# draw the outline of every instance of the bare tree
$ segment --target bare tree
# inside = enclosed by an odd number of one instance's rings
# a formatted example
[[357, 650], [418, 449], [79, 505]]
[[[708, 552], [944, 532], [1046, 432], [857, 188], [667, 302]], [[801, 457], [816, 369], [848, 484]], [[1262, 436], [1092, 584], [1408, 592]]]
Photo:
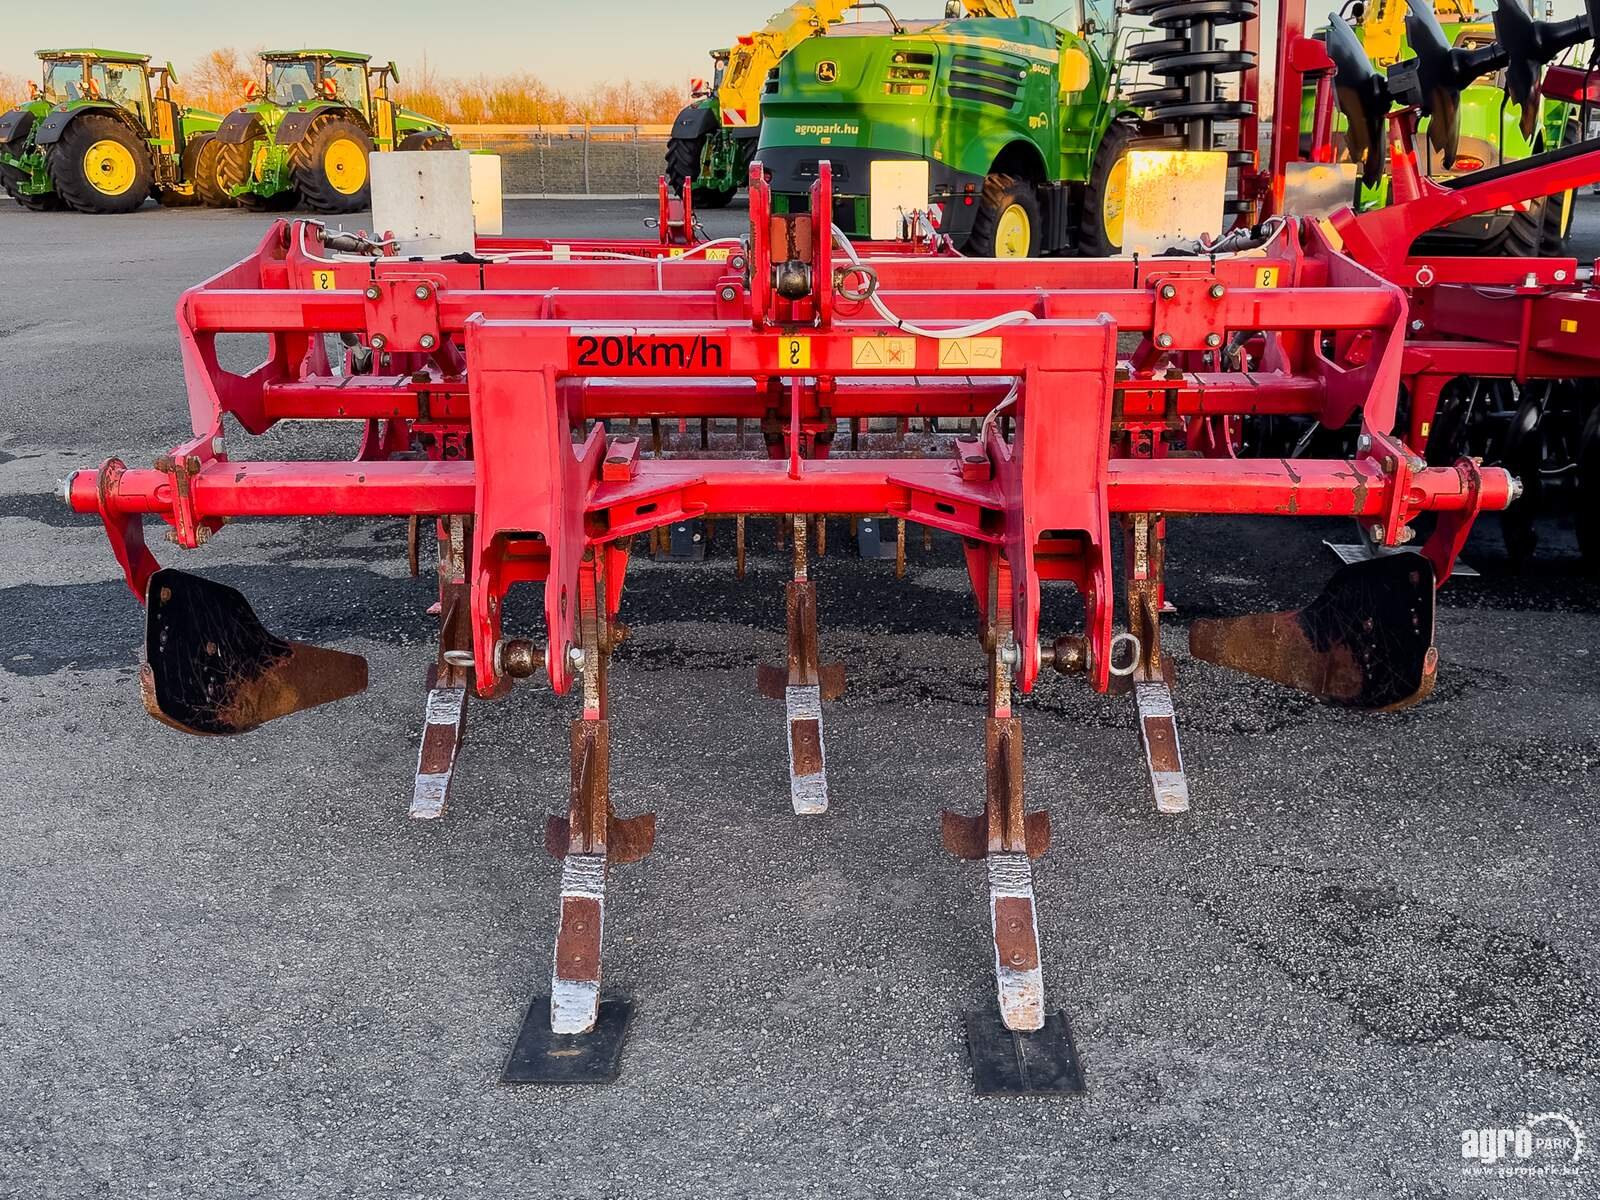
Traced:
[[239, 51], [232, 48], [219, 48], [211, 51], [192, 67], [187, 75], [180, 74], [179, 83], [175, 88], [183, 103], [224, 114], [244, 101], [246, 88], [257, 76], [254, 55], [242, 59]]

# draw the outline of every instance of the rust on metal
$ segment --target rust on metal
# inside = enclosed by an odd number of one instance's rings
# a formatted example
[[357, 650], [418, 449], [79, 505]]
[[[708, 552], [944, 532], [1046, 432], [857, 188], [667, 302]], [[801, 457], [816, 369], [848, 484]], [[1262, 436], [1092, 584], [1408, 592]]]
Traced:
[[1431, 692], [1436, 681], [1437, 655], [1434, 648], [1435, 582], [1433, 564], [1422, 555], [1408, 552], [1377, 557], [1340, 568], [1314, 602], [1297, 611], [1196, 620], [1190, 626], [1190, 651], [1195, 657], [1292, 687], [1331, 702], [1366, 709], [1395, 709], [1418, 703]]
[[226, 736], [246, 732], [277, 718], [359, 693], [368, 685], [367, 661], [361, 656], [277, 638], [263, 627], [244, 597], [233, 589], [175, 569], [164, 569], [151, 576], [147, 601], [145, 660], [139, 673], [145, 708], [160, 721], [189, 733]]

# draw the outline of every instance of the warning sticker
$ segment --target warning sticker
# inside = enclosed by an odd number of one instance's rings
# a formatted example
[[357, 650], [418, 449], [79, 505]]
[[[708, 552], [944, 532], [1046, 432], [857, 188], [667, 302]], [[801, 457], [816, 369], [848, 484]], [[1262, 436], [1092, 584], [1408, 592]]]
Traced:
[[1256, 269], [1255, 276], [1255, 287], [1260, 288], [1276, 288], [1278, 284], [1280, 269], [1276, 267], [1265, 267]]
[[939, 343], [939, 368], [943, 370], [980, 369], [992, 369], [1000, 366], [1003, 340], [997, 337], [946, 339]]
[[731, 253], [731, 247], [714, 247], [705, 251], [704, 257], [707, 262], [725, 262], [729, 260]]
[[779, 339], [779, 354], [778, 359], [780, 370], [807, 370], [811, 364], [811, 339], [807, 337], [784, 337]]
[[335, 272], [328, 269], [314, 269], [312, 273], [312, 285], [314, 290], [336, 290], [337, 284]]
[[852, 366], [859, 370], [914, 371], [916, 364], [916, 340], [909, 337], [857, 337], [852, 339]]

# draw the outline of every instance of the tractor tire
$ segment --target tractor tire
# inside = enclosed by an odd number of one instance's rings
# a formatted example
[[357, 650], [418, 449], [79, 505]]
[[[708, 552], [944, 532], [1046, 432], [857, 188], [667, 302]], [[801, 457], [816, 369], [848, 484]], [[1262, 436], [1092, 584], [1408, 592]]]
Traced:
[[457, 149], [450, 135], [443, 130], [423, 130], [411, 132], [401, 139], [394, 149], [401, 151], [412, 152], [419, 151], [448, 151]]
[[146, 143], [121, 120], [102, 113], [88, 112], [71, 121], [59, 140], [46, 153], [46, 166], [56, 193], [74, 210], [87, 213], [116, 214], [136, 211], [151, 194], [154, 174]]
[[1107, 257], [1122, 254], [1122, 225], [1125, 200], [1127, 154], [1134, 150], [1165, 150], [1182, 148], [1181, 138], [1142, 136], [1138, 129], [1126, 123], [1115, 123], [1108, 130], [1097, 153], [1085, 193], [1077, 237], [1077, 249], [1080, 256]]
[[1041, 251], [1043, 230], [1041, 209], [1035, 185], [1028, 180], [1004, 174], [990, 174], [986, 178], [973, 226], [963, 251], [968, 257], [1009, 258], [1036, 258]]
[[1504, 230], [1472, 251], [1476, 257], [1548, 257], [1564, 255], [1570, 229], [1573, 206], [1570, 200], [1574, 193], [1563, 193], [1527, 201], [1527, 212], [1513, 212], [1510, 222]]
[[222, 144], [209, 134], [196, 139], [201, 144], [195, 155], [192, 177], [195, 185], [195, 194], [201, 204], [213, 208], [226, 208], [237, 207], [237, 201], [219, 184], [218, 167]]
[[59, 197], [53, 192], [41, 194], [26, 194], [18, 190], [25, 175], [17, 168], [0, 164], [0, 188], [7, 192], [21, 208], [34, 212], [57, 211], [65, 207]]
[[217, 193], [226, 198], [225, 204], [253, 211], [266, 211], [268, 198], [253, 192], [234, 195], [233, 189], [250, 182], [252, 177], [252, 163], [254, 144], [252, 140], [241, 143], [218, 144], [212, 174], [213, 185]]
[[[672, 193], [681, 196], [685, 180], [697, 180], [700, 174], [706, 141], [705, 136], [672, 138], [669, 142], [665, 158], [666, 174]], [[738, 194], [738, 188], [716, 188], [694, 183], [691, 194], [693, 204], [696, 209], [714, 210], [726, 208]]]
[[[1497, 235], [1471, 251], [1475, 256], [1492, 257], [1544, 257], [1564, 255], [1575, 209], [1576, 192], [1565, 192], [1528, 201], [1526, 212], [1513, 212], [1509, 225]], [[1576, 121], [1567, 123], [1560, 141], [1563, 147], [1579, 139]]]
[[371, 193], [367, 159], [372, 151], [371, 140], [365, 128], [354, 119], [336, 112], [328, 112], [316, 117], [292, 149], [290, 166], [297, 189], [306, 206], [319, 213], [338, 214], [357, 212], [370, 207]]

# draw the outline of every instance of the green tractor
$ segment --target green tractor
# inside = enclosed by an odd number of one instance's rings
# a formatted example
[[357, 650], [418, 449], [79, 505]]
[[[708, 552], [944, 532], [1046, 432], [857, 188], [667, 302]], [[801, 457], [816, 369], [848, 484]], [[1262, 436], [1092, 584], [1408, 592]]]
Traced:
[[[1223, 99], [1212, 80], [1192, 103], [1183, 87], [1121, 97], [1115, 59], [1118, 14], [1114, 0], [1081, 0], [1075, 30], [1033, 17], [963, 14], [951, 3], [945, 20], [838, 25], [797, 45], [781, 62], [763, 97], [759, 161], [770, 176], [779, 211], [803, 208], [822, 159], [832, 164], [836, 222], [845, 233], [864, 237], [869, 227], [873, 166], [885, 162], [927, 163], [930, 202], [942, 209], [941, 228], [972, 256], [1027, 257], [1070, 250], [1099, 255], [1120, 253], [1129, 152], [1136, 150], [1212, 150], [1212, 122], [1242, 117], [1249, 106]], [[1177, 50], [1169, 39], [1133, 49], [1156, 75]], [[1158, 22], [1173, 0], [1130, 0], [1126, 10]], [[1212, 64], [1217, 75], [1243, 70], [1244, 56], [1219, 51]]]
[[689, 104], [675, 118], [666, 153], [666, 174], [675, 191], [681, 192], [685, 179], [691, 180], [694, 206], [701, 209], [725, 208], [748, 181], [749, 167], [755, 156], [760, 131], [759, 123], [735, 127], [723, 123], [720, 92], [728, 70], [730, 50], [713, 51], [713, 77], [708, 81], [696, 81]]
[[198, 109], [180, 108], [170, 93], [174, 78], [170, 64], [153, 68], [147, 55], [99, 49], [39, 50], [43, 71], [42, 85], [32, 85], [30, 99], [0, 118], [0, 184], [22, 207], [37, 211], [65, 208], [94, 213], [122, 213], [137, 210], [153, 192], [167, 206], [222, 202], [214, 184], [215, 134], [221, 118]]
[[264, 80], [252, 84], [245, 104], [228, 114], [218, 131], [217, 182], [223, 192], [244, 207], [258, 209], [289, 208], [299, 201], [314, 211], [332, 214], [361, 211], [370, 205], [368, 156], [373, 151], [454, 149], [447, 127], [395, 104], [388, 94], [388, 83], [399, 81], [394, 64], [371, 68], [370, 56], [329, 49], [262, 52]]

